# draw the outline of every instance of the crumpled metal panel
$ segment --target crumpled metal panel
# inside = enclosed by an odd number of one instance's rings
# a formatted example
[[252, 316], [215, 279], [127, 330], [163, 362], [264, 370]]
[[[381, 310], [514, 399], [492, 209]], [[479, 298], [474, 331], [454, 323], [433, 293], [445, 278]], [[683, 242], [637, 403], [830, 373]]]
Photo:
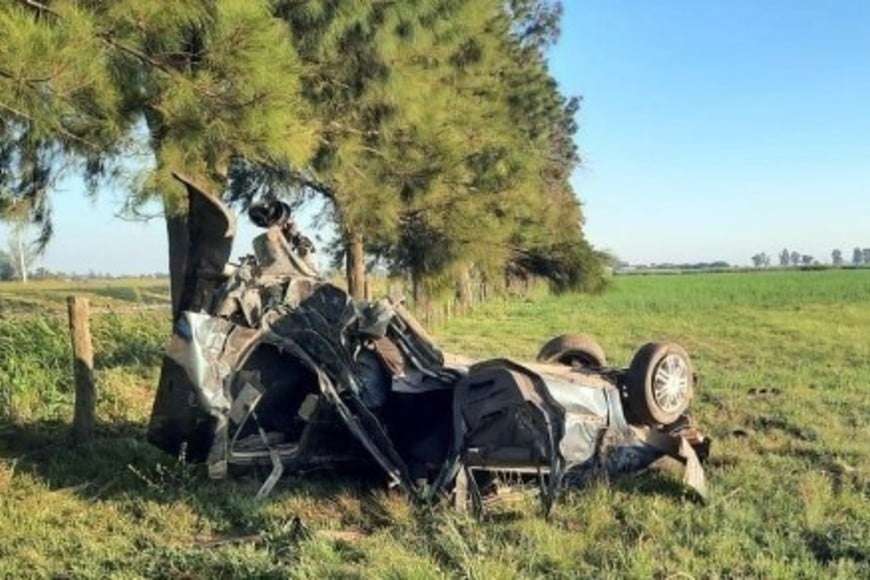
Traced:
[[[175, 332], [166, 355], [148, 434], [150, 441], [172, 453], [194, 448], [196, 460], [206, 460], [211, 477], [225, 477], [229, 462], [268, 452], [274, 469], [257, 496], [266, 495], [286, 468], [299, 468], [307, 461], [335, 462], [334, 454], [319, 456], [307, 450], [312, 439], [331, 440], [332, 436], [309, 435], [319, 422], [313, 419], [299, 436], [295, 422], [278, 428], [256, 407], [271, 402], [269, 411], [297, 413], [306, 421], [327, 412], [330, 422], [346, 427], [395, 484], [427, 501], [451, 487], [457, 474], [468, 476], [473, 469], [509, 469], [538, 476], [547, 510], [565, 485], [577, 484], [596, 472], [616, 473], [638, 471], [666, 454], [686, 464], [685, 483], [704, 495], [705, 483], [698, 452], [705, 456], [710, 443], [689, 424], [665, 428], [630, 425], [624, 417], [618, 369], [584, 369], [495, 359], [479, 363], [443, 353], [397, 297], [375, 303], [354, 301], [345, 291], [323, 280], [310, 263], [310, 242], [295, 231], [287, 209], [260, 224], [269, 229], [254, 241], [254, 252], [231, 270], [226, 269], [232, 219], [220, 202], [185, 180], [192, 201], [191, 232], [203, 231], [192, 248], [183, 297], [189, 310], [205, 309], [209, 314], [188, 311], [177, 314]], [[304, 409], [268, 396], [273, 385], [280, 394], [281, 379], [261, 382], [257, 367], [246, 377], [239, 364], [265, 343], [279, 349], [277, 377], [294, 377], [292, 364], [284, 366], [285, 354], [311, 371], [318, 388], [303, 401]], [[417, 400], [410, 434], [389, 422], [393, 394], [401, 401]], [[444, 443], [444, 453], [435, 461], [413, 450], [419, 438], [421, 450], [427, 438]], [[423, 418], [440, 422], [442, 412], [453, 433], [431, 428]], [[242, 428], [248, 417], [254, 418], [258, 435]], [[472, 381], [478, 399], [467, 398]], [[427, 483], [421, 488], [415, 484], [420, 473]], [[434, 471], [443, 460], [441, 472], [433, 482]], [[489, 395], [487, 380], [498, 387]]]
[[305, 345], [306, 353], [314, 359], [332, 377], [336, 380], [336, 387], [340, 392], [347, 389], [360, 394], [360, 379], [352, 371], [356, 366], [345, 344], [344, 331], [359, 317], [355, 304], [345, 292], [329, 283], [317, 287], [311, 295], [296, 309], [278, 318], [271, 323], [270, 330], [277, 335], [291, 340], [298, 344]]
[[180, 364], [197, 390], [202, 408], [216, 416], [226, 414], [229, 410], [231, 403], [224, 390], [224, 380], [233, 370], [230, 364], [221, 357], [228, 338], [234, 326], [231, 322], [200, 313], [184, 312], [176, 323], [176, 328], [166, 354]]
[[200, 313], [183, 312], [175, 324], [175, 331], [167, 351], [167, 356], [183, 368], [199, 401], [200, 408], [215, 419], [213, 427], [214, 437], [206, 460], [211, 478], [224, 478], [227, 472], [226, 453], [228, 418], [232, 403], [225, 388], [225, 380], [233, 371], [231, 363], [223, 354], [235, 325], [229, 321]]
[[601, 431], [609, 426], [609, 406], [605, 390], [598, 387], [587, 387], [562, 381], [555, 377], [546, 376], [544, 381], [550, 394], [564, 410], [564, 420], [563, 435], [559, 445], [559, 450], [568, 467], [588, 461], [595, 454]]

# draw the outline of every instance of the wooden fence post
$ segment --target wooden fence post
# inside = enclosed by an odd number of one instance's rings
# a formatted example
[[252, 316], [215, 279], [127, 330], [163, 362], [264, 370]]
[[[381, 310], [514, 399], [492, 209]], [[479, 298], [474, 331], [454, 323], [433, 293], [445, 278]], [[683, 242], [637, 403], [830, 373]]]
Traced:
[[92, 435], [95, 424], [95, 416], [96, 396], [93, 369], [93, 349], [89, 323], [89, 303], [86, 298], [69, 296], [67, 300], [70, 331], [73, 356], [73, 367], [75, 383], [75, 394], [74, 413], [72, 429], [74, 439], [79, 442], [85, 441]]

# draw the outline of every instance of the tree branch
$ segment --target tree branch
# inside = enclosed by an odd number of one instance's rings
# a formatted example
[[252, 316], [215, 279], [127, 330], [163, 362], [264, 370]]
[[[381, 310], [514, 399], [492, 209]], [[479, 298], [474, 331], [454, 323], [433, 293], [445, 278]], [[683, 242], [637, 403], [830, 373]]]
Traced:
[[4, 69], [0, 69], [0, 77], [10, 80], [22, 83], [31, 87], [35, 84], [48, 82], [57, 76], [55, 73], [55, 75], [39, 77], [21, 78], [14, 75], [10, 72]]
[[134, 48], [121, 43], [117, 41], [108, 33], [103, 32], [98, 34], [99, 38], [111, 47], [116, 49], [130, 56], [134, 57], [141, 62], [148, 64], [172, 76], [184, 76], [165, 64]]
[[[94, 150], [99, 150], [98, 145], [71, 132], [60, 125], [53, 127], [63, 135]], [[0, 101], [0, 108], [22, 119], [37, 125], [37, 121], [30, 115], [25, 112], [10, 106]]]
[[337, 197], [334, 188], [319, 180], [309, 176], [301, 171], [294, 169], [287, 170], [287, 172], [292, 180], [296, 181], [300, 186], [311, 189], [319, 193], [334, 203], [337, 203]]
[[35, 0], [18, 0], [22, 3], [29, 8], [35, 10], [39, 13], [46, 13], [59, 18], [60, 14], [52, 9], [47, 5], [42, 3]]

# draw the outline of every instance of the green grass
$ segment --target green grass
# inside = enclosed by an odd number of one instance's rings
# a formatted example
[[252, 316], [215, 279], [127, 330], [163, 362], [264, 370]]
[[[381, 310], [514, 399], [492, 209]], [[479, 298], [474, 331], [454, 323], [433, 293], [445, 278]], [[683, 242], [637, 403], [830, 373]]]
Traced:
[[38, 280], [25, 283], [17, 282], [0, 282], [0, 318], [15, 316], [65, 312], [67, 295], [76, 295], [88, 298], [93, 308], [98, 311], [126, 311], [132, 309], [168, 307], [170, 303], [168, 279], [139, 279], [131, 278], [108, 280], [103, 279], [85, 280]]
[[285, 478], [267, 502], [253, 501], [259, 478], [212, 483], [199, 468], [174, 461], [143, 443], [143, 431], [167, 323], [162, 312], [94, 315], [94, 326], [100, 394], [100, 437], [78, 448], [66, 442], [70, 407], [67, 339], [61, 317], [0, 319], [0, 402], [0, 538], [0, 576], [143, 577], [575, 577], [870, 577], [870, 270], [672, 276], [617, 277], [612, 291], [597, 297], [570, 295], [490, 303], [435, 329], [445, 349], [481, 357], [498, 355], [530, 360], [547, 338], [567, 331], [596, 334], [614, 365], [628, 364], [637, 347], [648, 340], [676, 340], [688, 348], [702, 377], [695, 409], [698, 420], [715, 441], [707, 472], [711, 496], [707, 506], [695, 503], [667, 472], [595, 482], [564, 497], [550, 521], [541, 518], [532, 499], [493, 511], [481, 523], [443, 508], [420, 509], [371, 480], [333, 475]]
[[[19, 423], [37, 420], [57, 420], [67, 418], [72, 404], [73, 380], [71, 370], [71, 348], [67, 321], [60, 316], [44, 315], [37, 317], [0, 319], [0, 416]], [[91, 315], [91, 328], [95, 354], [94, 360], [95, 376], [101, 387], [99, 409], [108, 420], [144, 418], [148, 409], [141, 401], [151, 399], [160, 361], [165, 345], [169, 324], [150, 313], [133, 313], [121, 314], [110, 312]]]

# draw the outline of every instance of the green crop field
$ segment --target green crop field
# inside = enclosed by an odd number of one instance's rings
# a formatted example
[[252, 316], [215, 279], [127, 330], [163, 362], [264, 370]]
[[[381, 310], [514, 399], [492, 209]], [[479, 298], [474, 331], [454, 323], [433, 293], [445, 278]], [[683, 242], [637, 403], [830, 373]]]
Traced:
[[124, 311], [133, 308], [155, 308], [169, 305], [168, 280], [154, 279], [120, 279], [112, 280], [97, 279], [72, 281], [42, 280], [29, 282], [25, 284], [18, 282], [0, 282], [0, 317], [8, 317], [16, 315], [55, 313], [65, 311], [65, 301], [67, 296], [74, 294], [88, 297], [93, 307], [100, 311]]
[[705, 506], [684, 491], [669, 469], [597, 482], [566, 495], [547, 521], [533, 498], [493, 508], [481, 522], [443, 507], [417, 508], [377, 481], [333, 474], [285, 478], [267, 501], [254, 501], [259, 478], [212, 482], [199, 468], [175, 461], [145, 444], [143, 434], [168, 323], [165, 309], [135, 311], [122, 306], [137, 303], [165, 304], [165, 287], [120, 284], [76, 291], [111, 301], [93, 315], [101, 427], [95, 441], [75, 448], [66, 441], [71, 407], [68, 338], [61, 313], [67, 286], [31, 289], [0, 286], [0, 577], [395, 577], [635, 577], [688, 578], [715, 577], [870, 577], [870, 270], [617, 277], [611, 290], [601, 296], [548, 296], [492, 302], [434, 329], [444, 349], [479, 357], [499, 355], [531, 360], [546, 338], [569, 331], [596, 334], [614, 365], [627, 365], [635, 349], [647, 340], [675, 340], [688, 348], [702, 377], [694, 415], [715, 441], [707, 470], [710, 499]]

